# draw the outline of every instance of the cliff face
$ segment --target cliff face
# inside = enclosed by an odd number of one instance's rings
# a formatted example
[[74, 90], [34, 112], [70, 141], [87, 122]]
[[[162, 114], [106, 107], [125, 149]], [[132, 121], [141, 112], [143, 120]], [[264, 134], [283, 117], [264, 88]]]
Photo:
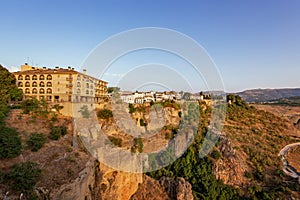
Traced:
[[100, 184], [101, 193], [102, 199], [107, 200], [111, 199], [118, 200], [127, 200], [137, 191], [138, 187], [142, 182], [142, 174], [138, 173], [130, 173], [118, 171], [108, 167], [103, 164], [100, 164], [101, 173], [102, 177]]
[[99, 199], [97, 196], [97, 191], [98, 187], [97, 182], [97, 178], [96, 173], [97, 175], [99, 169], [95, 163], [95, 159], [90, 159], [86, 164], [85, 168], [79, 173], [77, 178], [69, 183], [60, 186], [60, 187], [55, 189], [50, 192], [50, 194], [45, 193], [42, 188], [37, 188], [36, 190], [37, 196], [41, 199], [45, 199], [45, 197], [49, 197], [49, 199], [54, 200], [62, 200], [60, 199], [69, 200], [75, 200], [88, 199], [86, 200]]
[[187, 182], [182, 178], [177, 178], [174, 180], [171, 178], [167, 177], [163, 177], [159, 180], [155, 180], [145, 175], [143, 177], [143, 183], [139, 185], [137, 192], [129, 199], [134, 200], [193, 200], [192, 188], [191, 184]]

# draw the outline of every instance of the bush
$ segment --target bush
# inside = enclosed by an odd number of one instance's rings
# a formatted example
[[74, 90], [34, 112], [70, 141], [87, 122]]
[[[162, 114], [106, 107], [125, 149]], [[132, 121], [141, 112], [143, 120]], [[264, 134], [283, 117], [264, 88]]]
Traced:
[[13, 189], [21, 192], [30, 193], [38, 180], [41, 173], [41, 170], [38, 168], [36, 163], [30, 162], [24, 162], [26, 163], [19, 164], [14, 166], [10, 173], [8, 175], [8, 179], [12, 181], [12, 187]]
[[14, 129], [11, 128], [1, 127], [0, 134], [0, 158], [12, 158], [17, 156], [20, 155], [22, 146], [21, 145], [21, 139], [18, 132]]
[[31, 146], [31, 151], [37, 151], [45, 144], [46, 140], [46, 137], [42, 134], [35, 133], [31, 134], [31, 135], [27, 141], [27, 144], [30, 148]]
[[112, 144], [116, 145], [114, 146], [122, 147], [122, 139], [121, 138], [117, 138], [112, 136], [108, 136], [108, 137]]
[[129, 105], [129, 113], [131, 114], [135, 112], [136, 110], [133, 104], [129, 103], [128, 107]]
[[113, 115], [113, 114], [111, 110], [107, 109], [102, 109], [98, 111], [97, 116], [102, 119], [108, 119], [114, 116]]
[[55, 126], [51, 128], [51, 130], [49, 138], [53, 140], [58, 140], [59, 138], [67, 133], [67, 128], [63, 126]]

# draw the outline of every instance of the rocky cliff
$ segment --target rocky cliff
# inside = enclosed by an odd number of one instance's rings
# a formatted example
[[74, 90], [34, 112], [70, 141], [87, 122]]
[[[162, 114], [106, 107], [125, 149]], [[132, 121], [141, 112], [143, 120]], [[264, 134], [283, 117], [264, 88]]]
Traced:
[[192, 188], [191, 184], [186, 181], [182, 178], [177, 178], [174, 180], [171, 178], [167, 177], [163, 177], [159, 180], [156, 180], [149, 177], [145, 175], [143, 175], [143, 180], [142, 184], [140, 184], [138, 189], [136, 193], [129, 199], [134, 200], [193, 200]]

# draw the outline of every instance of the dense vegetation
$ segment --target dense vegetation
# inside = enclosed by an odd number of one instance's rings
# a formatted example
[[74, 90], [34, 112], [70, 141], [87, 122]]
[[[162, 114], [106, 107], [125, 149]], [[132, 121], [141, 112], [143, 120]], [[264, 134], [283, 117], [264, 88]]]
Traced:
[[[190, 183], [192, 184], [193, 192], [195, 199], [239, 199], [239, 192], [235, 189], [222, 183], [222, 181], [216, 179], [212, 171], [213, 167], [213, 162], [211, 157], [199, 158], [199, 152], [203, 139], [206, 133], [209, 120], [209, 116], [211, 111], [210, 108], [205, 106], [205, 103], [201, 103], [201, 106], [199, 107], [201, 115], [198, 133], [193, 143], [187, 150], [182, 157], [178, 159], [172, 164], [157, 171], [151, 172], [147, 174], [157, 179], [163, 176], [168, 176], [173, 178], [178, 177], [182, 177]], [[214, 157], [218, 157], [220, 155], [214, 155]]]
[[21, 152], [21, 141], [20, 137], [18, 133], [15, 129], [9, 128], [5, 126], [5, 120], [10, 110], [10, 106], [9, 108], [8, 103], [12, 100], [17, 100], [21, 98], [22, 98], [22, 93], [16, 86], [16, 81], [14, 76], [6, 69], [2, 66], [0, 64], [0, 158], [10, 158], [18, 156]]

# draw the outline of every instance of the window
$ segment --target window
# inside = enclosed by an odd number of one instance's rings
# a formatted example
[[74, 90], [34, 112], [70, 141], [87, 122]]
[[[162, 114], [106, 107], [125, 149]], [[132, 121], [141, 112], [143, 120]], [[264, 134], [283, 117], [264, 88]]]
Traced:
[[32, 80], [37, 80], [37, 75], [33, 75], [32, 78]]
[[21, 75], [19, 75], [18, 78], [18, 80], [23, 80], [23, 76]]
[[30, 92], [29, 88], [26, 88], [25, 90], [25, 94], [29, 94]]
[[25, 80], [30, 80], [30, 76], [28, 75], [26, 75], [25, 78]]
[[93, 84], [92, 85], [91, 83], [90, 88], [93, 89]]
[[33, 82], [32, 85], [32, 87], [37, 87], [37, 82]]
[[51, 75], [47, 75], [47, 80], [52, 80], [52, 76]]
[[86, 90], [86, 94], [88, 95], [89, 94], [89, 90]]
[[51, 94], [52, 93], [52, 89], [48, 88], [47, 90], [47, 94]]
[[23, 87], [23, 83], [22, 82], [18, 82], [18, 87]]
[[46, 86], [45, 85], [44, 82], [40, 82], [39, 86], [42, 87]]
[[89, 83], [86, 83], [86, 88], [89, 88]]
[[25, 85], [26, 87], [30, 87], [30, 83], [28, 82], [26, 82]]
[[93, 95], [93, 91], [91, 91], [90, 94]]
[[77, 87], [81, 87], [81, 83], [79, 82], [77, 82]]
[[77, 80], [81, 80], [81, 78], [79, 74], [77, 77]]
[[37, 89], [35, 87], [32, 91], [32, 94], [37, 94]]
[[51, 82], [47, 82], [47, 87], [52, 87], [52, 83]]
[[42, 87], [40, 90], [40, 94], [44, 94], [45, 92], [45, 91]]
[[80, 94], [81, 93], [80, 89], [77, 89], [77, 94]]
[[44, 80], [45, 79], [44, 75], [40, 75], [39, 80]]
[[46, 96], [46, 100], [49, 101], [51, 101], [52, 97], [53, 96]]

